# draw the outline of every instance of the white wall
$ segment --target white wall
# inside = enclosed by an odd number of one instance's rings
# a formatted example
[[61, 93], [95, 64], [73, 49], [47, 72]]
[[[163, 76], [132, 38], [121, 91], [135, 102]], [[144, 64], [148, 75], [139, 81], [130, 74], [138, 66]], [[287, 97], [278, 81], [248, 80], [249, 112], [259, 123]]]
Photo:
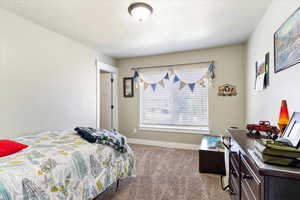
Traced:
[[[273, 35], [281, 25], [300, 5], [300, 0], [274, 0], [261, 21], [249, 39], [247, 47], [247, 59], [246, 80], [247, 84], [246, 109], [246, 122], [254, 122], [256, 123], [260, 120], [270, 120], [273, 124], [277, 124], [281, 101], [283, 99], [287, 99], [290, 115], [295, 111], [300, 111], [300, 102], [299, 104], [300, 96], [300, 66], [299, 64], [275, 74], [274, 71], [274, 64]], [[270, 87], [262, 91], [254, 91], [255, 71], [255, 61], [264, 61], [264, 54], [270, 51]]]
[[[145, 132], [139, 131], [136, 134], [133, 130], [138, 128], [139, 122], [139, 93], [138, 89], [135, 89], [134, 94], [134, 98], [123, 98], [123, 78], [133, 76], [132, 67], [141, 66], [163, 65], [170, 64], [194, 62], [200, 61], [215, 60], [216, 72], [215, 88], [209, 88], [209, 112], [210, 128], [213, 134], [219, 135], [224, 134], [224, 130], [230, 126], [244, 127], [245, 114], [244, 110], [245, 106], [244, 102], [245, 92], [245, 80], [245, 59], [246, 54], [245, 49], [245, 45], [239, 44], [240, 45], [235, 45], [209, 49], [183, 52], [169, 54], [123, 59], [117, 61], [117, 65], [119, 69], [119, 130], [129, 138], [133, 138], [184, 143], [199, 144], [201, 140], [201, 135], [178, 133]], [[217, 96], [217, 86], [225, 83], [229, 83], [237, 86], [238, 96], [234, 97], [221, 97]]]
[[4, 10], [0, 8], [0, 121], [0, 138], [10, 137], [14, 137], [26, 134], [30, 134], [46, 130], [72, 129], [76, 126], [96, 126], [96, 73], [95, 60], [98, 56], [102, 62], [113, 64], [114, 60], [70, 39], [36, 25], [31, 22]]

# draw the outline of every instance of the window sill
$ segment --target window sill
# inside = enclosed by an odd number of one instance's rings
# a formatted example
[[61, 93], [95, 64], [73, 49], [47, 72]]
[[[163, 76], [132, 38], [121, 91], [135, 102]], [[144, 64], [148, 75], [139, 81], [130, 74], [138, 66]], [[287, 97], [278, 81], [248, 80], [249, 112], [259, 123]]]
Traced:
[[163, 126], [147, 125], [140, 125], [139, 129], [137, 130], [144, 132], [160, 132], [177, 133], [195, 134], [199, 134], [201, 135], [206, 134], [210, 134], [209, 128], [207, 127], [196, 128], [182, 127], [167, 127]]

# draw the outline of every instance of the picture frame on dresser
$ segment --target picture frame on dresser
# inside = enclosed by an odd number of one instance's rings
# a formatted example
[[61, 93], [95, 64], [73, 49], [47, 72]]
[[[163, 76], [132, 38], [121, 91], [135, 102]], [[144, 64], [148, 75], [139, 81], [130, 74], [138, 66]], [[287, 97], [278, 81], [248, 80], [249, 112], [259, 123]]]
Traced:
[[300, 144], [300, 113], [298, 112], [294, 112], [284, 132], [283, 138], [287, 139], [291, 142], [294, 147], [299, 148]]
[[300, 63], [300, 6], [279, 28], [275, 33], [274, 36], [274, 69], [275, 73], [279, 72], [290, 67], [299, 63]]

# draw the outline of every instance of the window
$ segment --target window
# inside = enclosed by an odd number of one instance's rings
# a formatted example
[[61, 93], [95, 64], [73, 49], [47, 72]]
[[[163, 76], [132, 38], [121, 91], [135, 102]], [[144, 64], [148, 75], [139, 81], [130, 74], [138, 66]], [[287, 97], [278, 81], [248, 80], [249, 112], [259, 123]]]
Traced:
[[[151, 85], [145, 89], [142, 85], [140, 88], [140, 127], [143, 128], [172, 129], [195, 130], [193, 131], [208, 130], [208, 88], [196, 84], [192, 92], [191, 88], [187, 85], [182, 84], [181, 81], [185, 83], [192, 83], [200, 79], [208, 68], [197, 68], [180, 70], [175, 70], [176, 75], [182, 80], [175, 83], [173, 84], [174, 76], [170, 76], [170, 80], [164, 80], [163, 83], [164, 87], [158, 83], [154, 91]], [[153, 72], [146, 72], [142, 73], [144, 80], [151, 83], [157, 82], [163, 78], [166, 72], [151, 71]], [[184, 87], [181, 90], [180, 87]]]

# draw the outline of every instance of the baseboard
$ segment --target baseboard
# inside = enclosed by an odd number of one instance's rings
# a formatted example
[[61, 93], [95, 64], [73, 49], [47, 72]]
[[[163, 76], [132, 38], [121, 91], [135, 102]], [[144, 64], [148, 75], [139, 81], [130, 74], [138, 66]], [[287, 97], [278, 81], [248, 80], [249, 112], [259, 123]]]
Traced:
[[149, 140], [141, 139], [131, 138], [127, 138], [127, 142], [133, 144], [138, 144], [154, 146], [170, 148], [184, 149], [193, 150], [197, 150], [199, 149], [199, 145], [191, 144], [181, 143], [167, 142], [161, 141]]

